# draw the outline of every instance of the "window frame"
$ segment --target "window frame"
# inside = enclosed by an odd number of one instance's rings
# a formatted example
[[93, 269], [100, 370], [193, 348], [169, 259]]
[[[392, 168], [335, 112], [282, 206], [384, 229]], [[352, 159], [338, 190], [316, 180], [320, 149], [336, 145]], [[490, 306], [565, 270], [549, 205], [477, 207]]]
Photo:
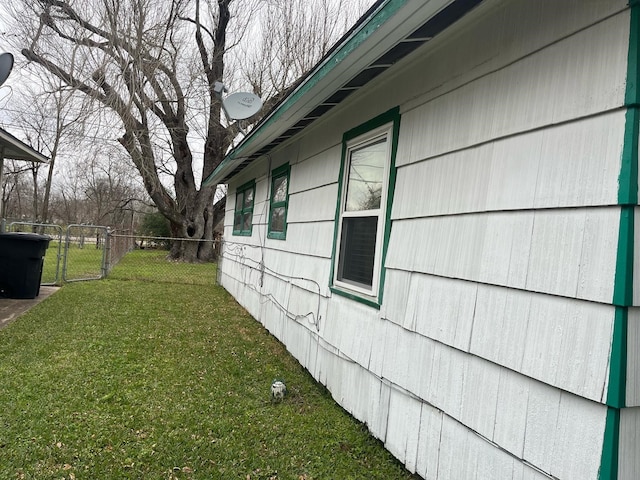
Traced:
[[[255, 203], [255, 180], [251, 180], [236, 189], [232, 230], [232, 235], [243, 236], [251, 236], [253, 228], [253, 211]], [[246, 198], [246, 192], [252, 191], [252, 198], [250, 207], [245, 206]], [[244, 229], [245, 219], [245, 215], [250, 215], [251, 220], [249, 229]], [[236, 230], [236, 218], [238, 214], [242, 215], [242, 221], [240, 222], [241, 228]], [[238, 209], [238, 196], [242, 194], [242, 208]]]
[[[330, 283], [330, 288], [332, 292], [352, 299], [373, 307], [379, 309], [382, 301], [386, 273], [384, 265], [391, 228], [391, 209], [395, 187], [396, 170], [395, 161], [397, 150], [400, 120], [399, 108], [396, 107], [345, 133], [342, 142], [342, 154], [338, 184], [338, 196], [336, 209]], [[380, 205], [378, 209], [346, 212], [347, 191], [352, 152], [374, 144], [384, 138], [386, 142], [386, 152]], [[372, 282], [371, 286], [339, 278], [342, 247], [342, 232], [345, 218], [377, 216], [377, 223]]]
[[[271, 172], [270, 195], [270, 204], [268, 222], [268, 230], [267, 237], [271, 239], [286, 240], [287, 225], [287, 221], [289, 198], [290, 172], [290, 167], [289, 162], [276, 168]], [[275, 208], [284, 208], [283, 229], [282, 231], [274, 231], [272, 228], [272, 213]], [[274, 202], [275, 181], [282, 178], [286, 178], [286, 187], [285, 200]]]

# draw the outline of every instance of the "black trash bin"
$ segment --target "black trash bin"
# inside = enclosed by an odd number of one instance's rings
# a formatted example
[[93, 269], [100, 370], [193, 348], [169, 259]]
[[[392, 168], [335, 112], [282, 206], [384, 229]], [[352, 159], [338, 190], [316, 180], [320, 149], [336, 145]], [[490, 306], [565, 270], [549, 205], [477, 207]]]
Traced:
[[0, 234], [0, 296], [18, 299], [34, 298], [39, 295], [40, 285], [45, 254], [51, 238], [43, 235], [28, 233], [9, 232]]

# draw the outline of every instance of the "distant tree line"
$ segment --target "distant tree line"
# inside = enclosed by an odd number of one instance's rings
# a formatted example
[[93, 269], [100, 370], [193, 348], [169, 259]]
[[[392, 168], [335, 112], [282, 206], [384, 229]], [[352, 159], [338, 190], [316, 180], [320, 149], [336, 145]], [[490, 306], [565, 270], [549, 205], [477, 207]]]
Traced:
[[145, 195], [143, 190], [127, 172], [121, 169], [121, 164], [101, 164], [95, 159], [88, 159], [81, 172], [67, 172], [49, 193], [48, 208], [44, 210], [44, 198], [46, 190], [46, 177], [47, 165], [7, 160], [5, 164], [5, 181], [2, 187], [2, 211], [0, 217], [12, 221], [26, 221], [35, 223], [64, 225], [75, 224], [88, 224], [106, 226], [120, 230], [131, 231], [136, 229], [141, 217], [147, 212], [154, 210]]

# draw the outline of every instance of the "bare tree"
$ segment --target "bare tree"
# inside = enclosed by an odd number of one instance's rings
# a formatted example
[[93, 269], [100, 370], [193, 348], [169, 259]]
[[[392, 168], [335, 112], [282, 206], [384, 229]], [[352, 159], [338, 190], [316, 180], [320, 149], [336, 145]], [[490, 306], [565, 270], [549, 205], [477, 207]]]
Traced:
[[0, 218], [6, 218], [21, 219], [25, 217], [31, 218], [32, 214], [31, 209], [33, 204], [29, 205], [29, 200], [34, 194], [32, 185], [24, 176], [31, 171], [31, 166], [27, 163], [8, 160], [5, 164], [5, 174], [3, 183], [1, 187], [2, 201], [1, 205]]
[[304, 0], [269, 0], [263, 4], [258, 17], [259, 21], [254, 27], [257, 41], [243, 45], [243, 54], [240, 61], [241, 70], [258, 94], [269, 98], [284, 91], [319, 62], [323, 56], [360, 15], [372, 4], [372, 0], [315, 0], [311, 2]]
[[88, 210], [84, 205], [84, 187], [79, 177], [74, 174], [67, 174], [63, 169], [62, 181], [52, 193], [50, 209], [50, 215], [53, 222], [58, 222], [66, 225], [75, 224], [91, 223]]
[[[33, 220], [46, 224], [49, 220], [49, 207], [51, 188], [57, 159], [60, 152], [65, 148], [69, 150], [78, 148], [83, 130], [84, 108], [73, 101], [73, 92], [54, 78], [43, 79], [45, 89], [35, 89], [31, 86], [27, 86], [25, 94], [17, 104], [18, 109], [11, 109], [18, 114], [12, 116], [12, 120], [17, 127], [21, 129], [27, 142], [37, 150], [49, 157], [49, 163], [45, 165], [38, 163], [32, 163], [29, 167], [32, 173], [33, 189]], [[40, 171], [47, 171], [47, 176], [44, 185], [44, 194], [41, 193], [43, 183], [40, 178]]]
[[[92, 101], [95, 113], [110, 119], [117, 133], [119, 143], [125, 149], [136, 168], [153, 203], [169, 221], [174, 237], [196, 240], [213, 239], [213, 229], [224, 214], [224, 198], [214, 204], [216, 186], [200, 187], [195, 177], [206, 178], [222, 160], [238, 130], [236, 125], [229, 125], [221, 117], [221, 104], [213, 89], [216, 82], [233, 82], [238, 80], [226, 70], [229, 62], [238, 60], [228, 53], [250, 32], [249, 18], [267, 0], [218, 0], [214, 3], [195, 0], [99, 0], [14, 0], [10, 9], [22, 42], [24, 57]], [[275, 1], [280, 5], [281, 23], [292, 24], [290, 34], [269, 39], [262, 50], [263, 54], [286, 51], [304, 41], [313, 51], [306, 55], [281, 53], [278, 62], [263, 64], [280, 70], [279, 74], [268, 73], [266, 83], [258, 78], [260, 70], [257, 62], [251, 66], [250, 81], [259, 94], [268, 95], [267, 106], [278, 100], [299, 74], [303, 73], [328, 45], [339, 22], [329, 15], [331, 11], [326, 1], [321, 2], [323, 21], [317, 22], [318, 12], [310, 14], [298, 24], [299, 17], [286, 7], [287, 1]], [[210, 242], [174, 242], [170, 256], [192, 261], [210, 259], [213, 253]], [[308, 30], [322, 27], [328, 34], [321, 39], [307, 35]], [[203, 152], [196, 163], [195, 145], [200, 145]], [[170, 174], [172, 185], [165, 185], [166, 174]], [[191, 128], [202, 137], [194, 138]]]
[[[72, 132], [85, 115], [82, 108], [75, 115], [67, 108], [71, 101], [71, 94], [73, 93], [61, 86], [57, 89], [54, 89], [46, 94], [47, 104], [51, 105], [51, 114], [45, 111], [41, 111], [41, 118], [50, 118], [54, 123], [54, 127], [49, 137], [48, 147], [49, 165], [42, 208], [42, 223], [47, 223], [49, 220], [49, 210], [51, 191], [56, 162], [61, 148], [61, 142], [68, 142], [67, 133]], [[36, 108], [41, 108], [42, 103], [35, 102]], [[76, 146], [78, 143], [77, 138], [71, 142]]]
[[80, 180], [84, 195], [84, 203], [92, 224], [99, 225], [107, 225], [114, 228], [123, 229], [125, 223], [130, 217], [130, 213], [134, 205], [142, 203], [144, 199], [136, 184], [132, 180], [132, 172], [128, 165], [119, 159], [119, 152], [115, 151], [113, 147], [100, 145], [87, 155], [82, 171], [76, 173]]
[[[39, 223], [48, 223], [55, 220], [64, 224], [85, 223], [121, 228], [125, 221], [125, 216], [130, 219], [132, 206], [148, 200], [136, 180], [136, 174], [132, 165], [126, 161], [126, 153], [112, 142], [106, 141], [97, 134], [105, 125], [86, 122], [86, 108], [73, 97], [73, 93], [67, 86], [51, 83], [45, 91], [28, 89], [29, 94], [17, 98], [25, 103], [15, 102], [7, 112], [6, 120], [11, 127], [21, 129], [28, 144], [49, 157], [49, 164], [30, 162], [12, 162], [8, 164], [7, 181], [3, 188], [6, 194], [10, 193], [14, 201], [7, 203], [6, 213], [10, 216], [27, 219]], [[64, 162], [58, 180], [57, 192], [53, 187], [54, 172], [59, 155]], [[55, 212], [50, 212], [50, 206], [53, 202]], [[43, 178], [42, 172], [46, 173], [46, 181]]]

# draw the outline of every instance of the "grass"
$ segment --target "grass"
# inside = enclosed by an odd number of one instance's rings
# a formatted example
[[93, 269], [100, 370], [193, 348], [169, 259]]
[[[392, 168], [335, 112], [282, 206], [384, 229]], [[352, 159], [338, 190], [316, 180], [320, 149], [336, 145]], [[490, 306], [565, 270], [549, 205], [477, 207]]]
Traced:
[[[344, 412], [283, 348], [220, 287], [136, 281], [145, 256], [135, 256], [117, 266], [109, 280], [69, 284], [0, 332], [0, 478], [16, 479], [303, 479], [408, 479], [413, 478], [361, 425]], [[268, 389], [275, 378], [284, 379], [290, 392], [282, 403], [271, 403]], [[211, 265], [171, 265], [177, 275], [216, 275]]]
[[167, 261], [166, 258], [169, 252], [165, 250], [146, 250], [135, 250], [127, 254], [119, 263], [109, 275], [109, 279], [134, 280], [142, 280], [146, 281], [178, 283], [188, 285], [213, 285], [216, 281], [216, 270], [214, 264], [193, 264]]
[[105, 250], [102, 248], [96, 248], [94, 244], [86, 244], [82, 248], [76, 244], [71, 244], [66, 252], [66, 279], [85, 279], [100, 278], [101, 275], [102, 261]]

